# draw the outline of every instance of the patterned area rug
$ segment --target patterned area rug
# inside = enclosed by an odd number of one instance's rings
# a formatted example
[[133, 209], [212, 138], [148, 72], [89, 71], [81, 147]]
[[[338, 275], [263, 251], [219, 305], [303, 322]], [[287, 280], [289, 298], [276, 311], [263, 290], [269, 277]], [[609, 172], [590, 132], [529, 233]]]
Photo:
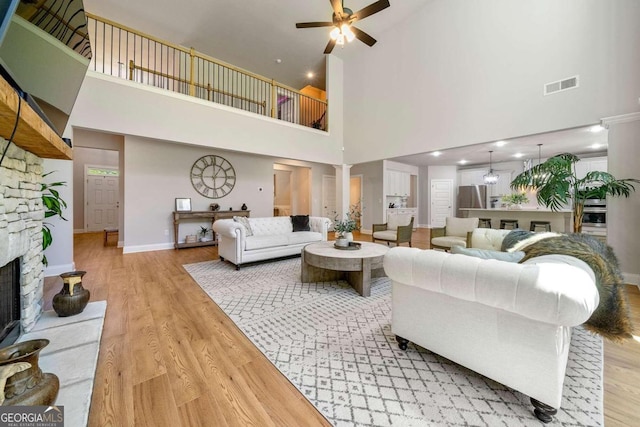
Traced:
[[[371, 298], [362, 298], [345, 282], [300, 284], [300, 258], [243, 267], [239, 272], [231, 264], [214, 261], [185, 265], [186, 269], [197, 282], [266, 356], [318, 409], [335, 426], [446, 426], [462, 425], [485, 426], [542, 426], [534, 417], [528, 397], [458, 365], [429, 351], [411, 344], [406, 352], [399, 350], [390, 327], [391, 316], [390, 283], [388, 278], [373, 279]], [[590, 426], [603, 425], [602, 404], [602, 340], [580, 328], [574, 328], [562, 404], [553, 425], [570, 426]]]

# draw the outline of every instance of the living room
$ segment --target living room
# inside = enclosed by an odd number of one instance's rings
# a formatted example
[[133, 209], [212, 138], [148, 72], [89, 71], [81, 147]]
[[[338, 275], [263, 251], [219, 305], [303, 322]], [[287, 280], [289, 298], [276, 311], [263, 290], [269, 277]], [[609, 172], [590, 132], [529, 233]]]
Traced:
[[[425, 1], [397, 27], [376, 34], [381, 42], [375, 48], [326, 58], [330, 132], [305, 129], [238, 112], [90, 72], [85, 79], [68, 128], [75, 147], [107, 148], [119, 151], [123, 192], [119, 239], [126, 256], [109, 247], [95, 260], [83, 254], [101, 249], [84, 236], [72, 234], [78, 224], [58, 222], [55, 229], [55, 246], [48, 251], [51, 275], [79, 267], [96, 272], [86, 282], [95, 289], [94, 299], [108, 299], [111, 317], [105, 325], [101, 361], [113, 357], [114, 365], [103, 367], [95, 384], [123, 373], [131, 377], [112, 412], [107, 397], [91, 409], [101, 414], [91, 424], [130, 422], [141, 416], [153, 419], [151, 407], [133, 407], [133, 394], [173, 400], [167, 419], [178, 425], [193, 411], [223, 411], [227, 422], [235, 416], [263, 420], [265, 410], [260, 401], [291, 400], [305, 408], [304, 398], [279, 379], [277, 391], [246, 379], [229, 393], [243, 404], [215, 408], [217, 396], [198, 408], [200, 396], [207, 394], [207, 382], [192, 371], [184, 374], [184, 383], [178, 385], [180, 362], [169, 365], [165, 355], [125, 349], [126, 344], [137, 345], [135, 335], [164, 324], [167, 341], [189, 338], [192, 349], [175, 357], [202, 360], [229, 350], [234, 357], [264, 369], [265, 361], [240, 333], [225, 326], [224, 333], [234, 337], [211, 344], [202, 342], [221, 331], [213, 326], [200, 326], [188, 311], [214, 316], [216, 325], [230, 322], [195, 290], [181, 291], [179, 285], [191, 281], [180, 265], [216, 258], [216, 250], [203, 248], [185, 251], [158, 251], [172, 248], [171, 215], [176, 197], [191, 197], [194, 210], [208, 210], [211, 200], [198, 195], [189, 180], [189, 169], [198, 158], [212, 153], [226, 158], [237, 169], [237, 187], [221, 201], [222, 210], [247, 204], [253, 217], [273, 215], [273, 164], [277, 163], [308, 167], [312, 169], [311, 215], [322, 215], [322, 175], [344, 176], [345, 165], [354, 165], [353, 170], [390, 158], [597, 123], [609, 125], [609, 171], [617, 176], [635, 176], [638, 130], [638, 62], [629, 59], [615, 69], [605, 66], [638, 56], [629, 40], [638, 40], [633, 18], [638, 16], [638, 6], [625, 0], [610, 5], [547, 2], [532, 14], [501, 0], [472, 5], [459, 2]], [[639, 211], [637, 194], [630, 199], [611, 200], [609, 244], [616, 250], [625, 273], [637, 276], [638, 239], [629, 235], [630, 213]], [[553, 97], [541, 97], [543, 83], [580, 73], [581, 88]], [[55, 179], [73, 182], [73, 167], [70, 162], [44, 160], [45, 171], [56, 171]], [[296, 406], [274, 417], [273, 424], [295, 424], [305, 417]], [[364, 228], [384, 220], [382, 203], [368, 206]], [[216, 373], [228, 379], [247, 368], [227, 359]], [[572, 40], [582, 46], [599, 46], [597, 56], [588, 48], [571, 50], [556, 40]], [[377, 172], [364, 176], [364, 192], [379, 176]], [[75, 189], [68, 185], [61, 194], [72, 201]], [[126, 361], [138, 357], [145, 358], [129, 368]], [[157, 346], [158, 337], [151, 337], [148, 346]], [[115, 139], [119, 141], [96, 144], [96, 140]], [[265, 382], [277, 374], [271, 372], [262, 377]], [[105, 385], [103, 397], [114, 391]], [[317, 414], [308, 419], [325, 422]], [[136, 22], [123, 22], [136, 29]], [[172, 389], [171, 397], [161, 389]]]

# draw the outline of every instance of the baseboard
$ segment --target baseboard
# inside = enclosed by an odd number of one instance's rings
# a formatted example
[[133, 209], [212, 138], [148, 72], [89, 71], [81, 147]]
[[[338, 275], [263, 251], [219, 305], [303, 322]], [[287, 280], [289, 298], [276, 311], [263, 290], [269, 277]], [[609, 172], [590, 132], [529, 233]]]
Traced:
[[85, 233], [85, 229], [74, 229], [73, 232], [75, 234], [81, 234]]
[[73, 271], [75, 271], [75, 262], [70, 264], [54, 265], [50, 265], [46, 267], [44, 273], [46, 277], [58, 276], [63, 273]]
[[[145, 252], [163, 250], [174, 249], [174, 243], [160, 243], [162, 244], [145, 245], [127, 246], [123, 246], [123, 254]], [[120, 242], [117, 243], [120, 245]]]
[[625, 283], [630, 284], [636, 285], [640, 288], [640, 274], [623, 273], [623, 277], [625, 281]]
[[360, 229], [359, 231], [361, 234], [365, 234], [370, 235], [372, 234], [372, 230], [366, 229]]

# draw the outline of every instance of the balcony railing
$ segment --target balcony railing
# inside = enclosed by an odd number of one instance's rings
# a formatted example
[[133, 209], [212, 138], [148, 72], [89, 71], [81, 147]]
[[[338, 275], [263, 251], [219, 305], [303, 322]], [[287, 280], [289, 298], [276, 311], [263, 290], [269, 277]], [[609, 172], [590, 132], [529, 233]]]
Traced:
[[302, 92], [261, 76], [215, 59], [191, 49], [158, 39], [100, 17], [86, 13], [89, 19], [89, 34], [93, 48], [93, 55], [89, 69], [116, 77], [188, 95], [212, 102], [293, 123], [327, 131], [327, 101], [310, 96]]

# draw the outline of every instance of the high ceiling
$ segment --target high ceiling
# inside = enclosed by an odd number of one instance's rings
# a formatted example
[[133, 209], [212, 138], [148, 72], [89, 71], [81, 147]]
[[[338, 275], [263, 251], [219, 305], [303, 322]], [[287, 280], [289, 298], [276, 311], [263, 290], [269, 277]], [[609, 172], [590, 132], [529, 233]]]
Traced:
[[442, 150], [440, 156], [434, 156], [432, 152], [414, 155], [398, 157], [390, 159], [397, 162], [419, 166], [437, 165], [446, 166], [455, 165], [462, 166], [483, 165], [489, 163], [489, 151], [491, 151], [492, 162], [519, 161], [530, 159], [536, 163], [540, 148], [541, 158], [547, 158], [565, 152], [587, 156], [606, 153], [608, 141], [608, 131], [600, 126], [589, 126], [505, 140], [501, 142], [493, 142], [462, 147], [446, 150]]
[[[329, 28], [295, 29], [296, 22], [331, 21], [332, 8], [329, 0], [129, 0], [84, 0], [85, 9], [89, 12], [135, 29], [161, 39], [187, 47], [193, 47], [198, 51], [236, 66], [298, 89], [310, 84], [325, 89], [325, 57], [323, 51], [329, 39]], [[384, 43], [384, 32], [403, 20], [430, 0], [391, 0], [390, 7], [357, 23], [357, 27]], [[332, 53], [340, 57], [358, 49], [373, 49], [356, 40], [342, 48], [335, 48]], [[344, 5], [356, 12], [376, 0], [345, 0]], [[309, 72], [314, 74], [313, 78], [306, 77]]]

